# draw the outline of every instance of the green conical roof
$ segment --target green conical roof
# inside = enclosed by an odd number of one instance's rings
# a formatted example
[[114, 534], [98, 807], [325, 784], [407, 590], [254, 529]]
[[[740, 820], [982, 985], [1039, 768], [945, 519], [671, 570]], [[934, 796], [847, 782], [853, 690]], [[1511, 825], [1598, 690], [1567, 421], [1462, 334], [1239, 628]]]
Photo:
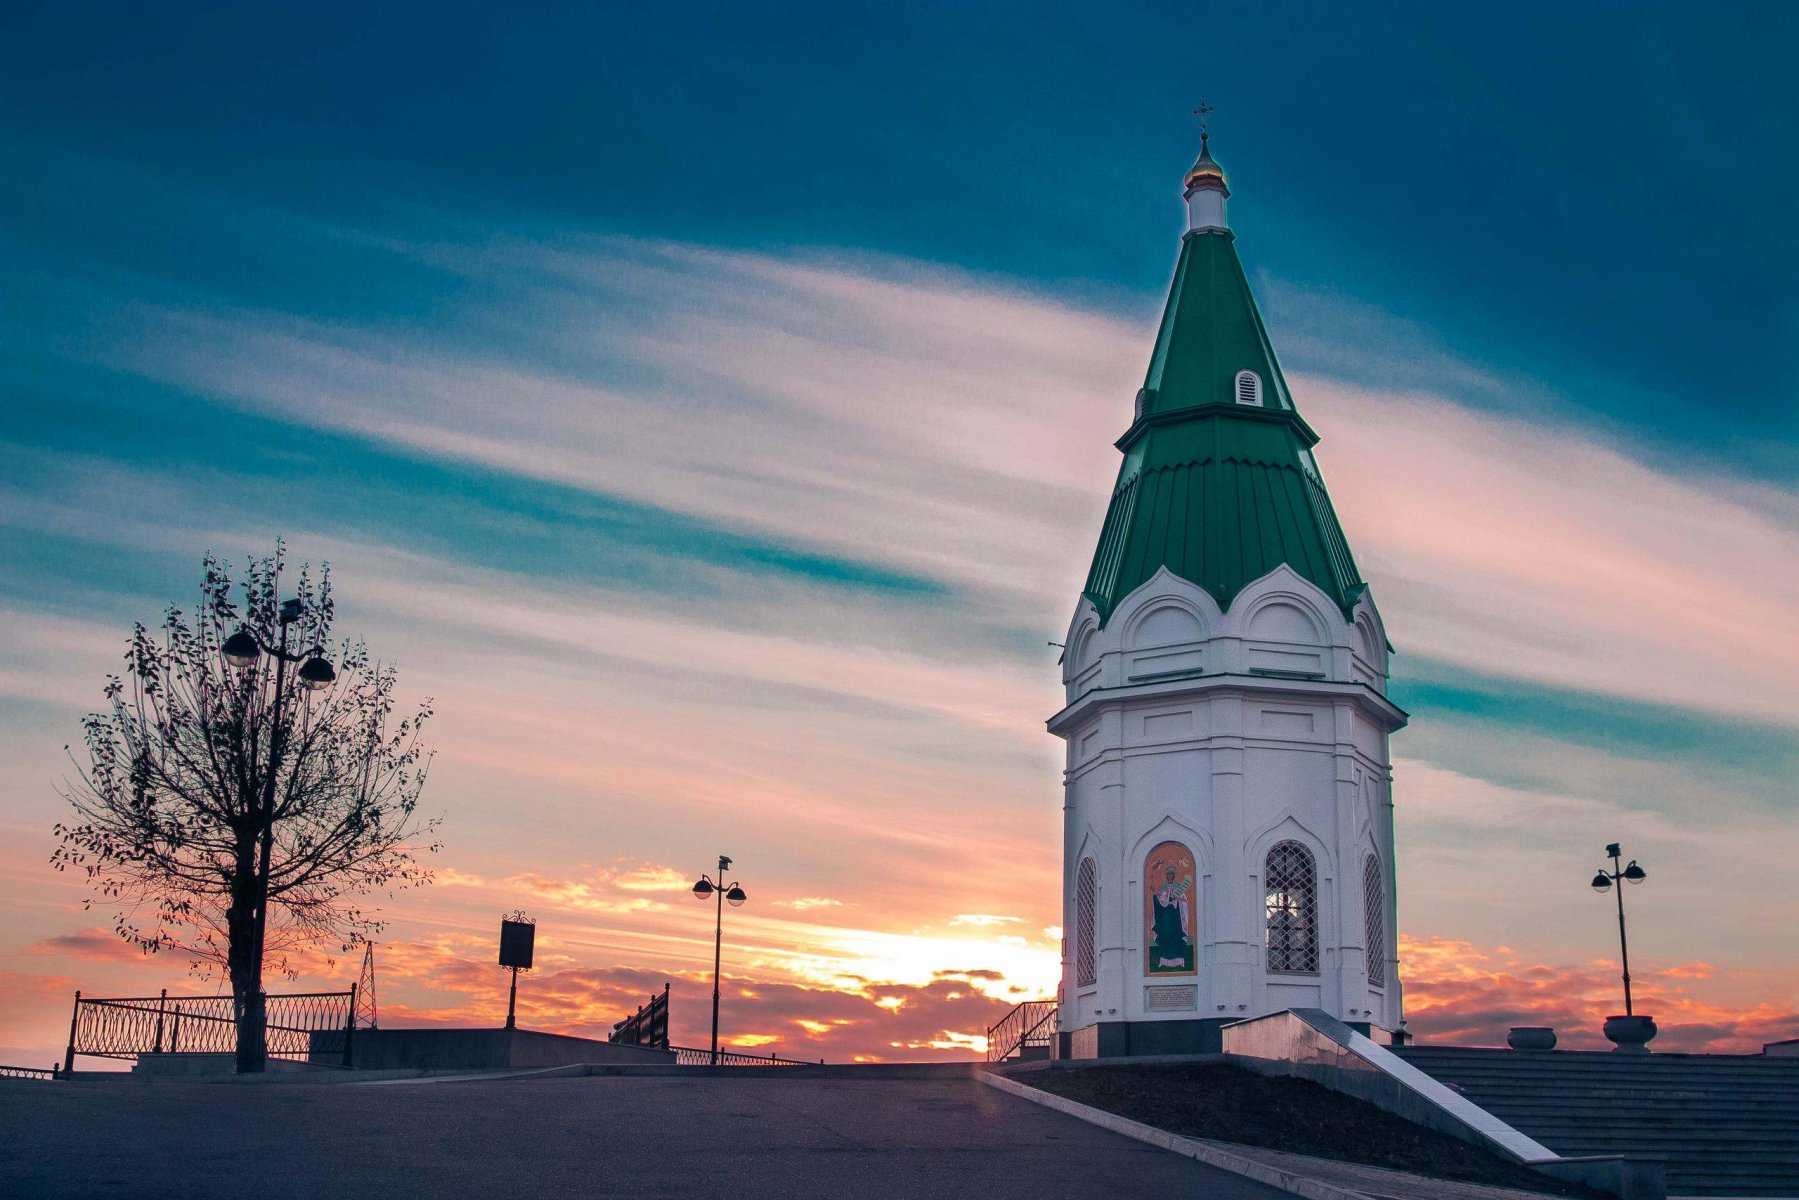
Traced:
[[[1107, 621], [1117, 603], [1163, 567], [1207, 590], [1222, 608], [1228, 608], [1242, 587], [1284, 563], [1332, 597], [1348, 615], [1364, 587], [1310, 451], [1318, 439], [1294, 407], [1228, 230], [1207, 228], [1186, 234], [1134, 423], [1117, 445], [1125, 455], [1084, 592]], [[1238, 375], [1249, 370], [1258, 376], [1261, 405], [1238, 403]]]

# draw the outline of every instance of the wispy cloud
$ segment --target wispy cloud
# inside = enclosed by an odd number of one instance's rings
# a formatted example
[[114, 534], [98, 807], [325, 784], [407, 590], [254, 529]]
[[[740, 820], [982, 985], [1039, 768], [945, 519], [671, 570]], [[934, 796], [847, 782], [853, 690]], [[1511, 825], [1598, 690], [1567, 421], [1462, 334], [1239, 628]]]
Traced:
[[[443, 353], [413, 338], [320, 325], [277, 314], [140, 310], [118, 363], [226, 401], [543, 479], [621, 496], [954, 586], [961, 622], [1056, 628], [1069, 606], [1115, 463], [1105, 445], [1124, 420], [1148, 341], [1138, 324], [950, 272], [892, 260], [788, 259], [610, 239], [567, 248], [506, 241], [486, 248], [405, 249], [500, 289], [506, 299], [547, 319], [480, 355]], [[1788, 722], [1799, 648], [1772, 634], [1799, 600], [1799, 500], [1779, 490], [1648, 467], [1567, 417], [1529, 422], [1467, 406], [1455, 397], [1475, 378], [1444, 372], [1450, 391], [1372, 392], [1309, 376], [1294, 380], [1303, 411], [1323, 433], [1326, 474], [1401, 649], [1478, 670]]]

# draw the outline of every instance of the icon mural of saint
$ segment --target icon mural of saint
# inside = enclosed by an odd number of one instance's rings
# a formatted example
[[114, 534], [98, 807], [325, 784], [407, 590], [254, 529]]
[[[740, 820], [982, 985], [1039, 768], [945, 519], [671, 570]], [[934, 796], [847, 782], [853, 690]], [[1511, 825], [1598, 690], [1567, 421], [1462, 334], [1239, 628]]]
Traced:
[[1147, 857], [1145, 871], [1146, 905], [1146, 974], [1193, 974], [1196, 969], [1194, 946], [1195, 874], [1193, 857], [1185, 847], [1176, 842], [1165, 842], [1155, 847]]

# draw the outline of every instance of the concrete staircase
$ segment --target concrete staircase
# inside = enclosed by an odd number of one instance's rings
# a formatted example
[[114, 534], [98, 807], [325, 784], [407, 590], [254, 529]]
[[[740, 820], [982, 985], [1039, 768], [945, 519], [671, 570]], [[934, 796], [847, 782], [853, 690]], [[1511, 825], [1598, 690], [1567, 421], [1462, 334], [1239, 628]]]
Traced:
[[1520, 1131], [1563, 1155], [1622, 1154], [1663, 1159], [1670, 1196], [1799, 1196], [1799, 1057], [1670, 1054], [1626, 1055], [1603, 1052], [1534, 1052], [1417, 1045], [1394, 1050], [1407, 1062], [1453, 1088]]

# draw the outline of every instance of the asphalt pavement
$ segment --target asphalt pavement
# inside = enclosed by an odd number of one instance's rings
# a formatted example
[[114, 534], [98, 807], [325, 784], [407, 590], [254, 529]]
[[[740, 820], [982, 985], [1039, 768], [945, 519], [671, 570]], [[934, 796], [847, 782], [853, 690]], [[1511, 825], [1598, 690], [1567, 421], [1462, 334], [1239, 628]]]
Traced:
[[1256, 1200], [1287, 1195], [999, 1092], [972, 1078], [635, 1078], [581, 1077], [365, 1085], [348, 1083], [48, 1082], [0, 1080], [0, 1197], [103, 1197], [257, 1200], [320, 1200], [325, 1197], [433, 1198], [704, 1197], [708, 1200], [810, 1200], [816, 1198], [974, 1197], [978, 1200], [1051, 1200], [1055, 1198]]

